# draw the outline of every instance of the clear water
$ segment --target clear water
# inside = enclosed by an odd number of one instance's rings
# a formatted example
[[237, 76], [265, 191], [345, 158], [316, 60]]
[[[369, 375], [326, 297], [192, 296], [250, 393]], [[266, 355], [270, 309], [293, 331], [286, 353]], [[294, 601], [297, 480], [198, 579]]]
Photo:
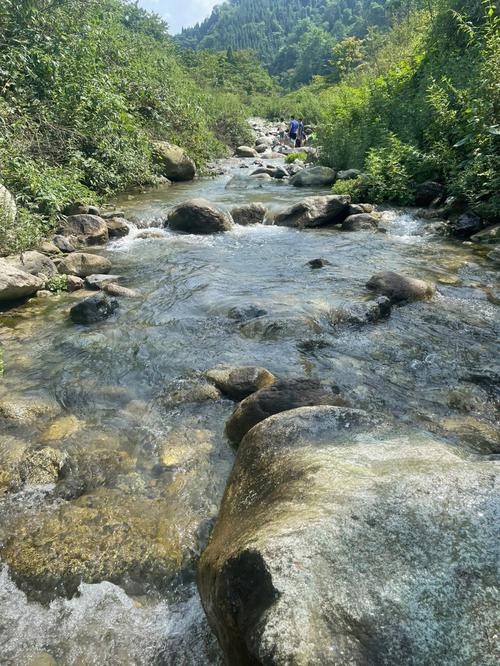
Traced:
[[[352, 405], [393, 418], [395, 429], [411, 426], [441, 435], [471, 455], [490, 455], [498, 441], [499, 321], [497, 272], [482, 249], [433, 236], [412, 212], [388, 210], [383, 214], [387, 233], [343, 233], [336, 230], [299, 231], [271, 226], [237, 227], [227, 234], [207, 237], [164, 233], [163, 238], [137, 239], [138, 230], [103, 250], [124, 285], [141, 291], [141, 299], [122, 300], [118, 317], [88, 328], [72, 326], [66, 312], [77, 296], [62, 295], [47, 301], [34, 301], [0, 316], [0, 343], [5, 347], [5, 374], [0, 387], [0, 397], [37, 396], [54, 400], [79, 423], [77, 431], [49, 444], [71, 455], [99, 451], [126, 455], [133, 469], [111, 473], [87, 494], [100, 494], [133, 512], [156, 502], [169, 525], [177, 531], [185, 559], [181, 575], [160, 586], [136, 580], [132, 586], [102, 581], [82, 585], [74, 598], [37, 599], [20, 580], [14, 581], [5, 565], [0, 576], [0, 664], [26, 664], [32, 656], [46, 650], [62, 664], [218, 664], [221, 656], [205, 622], [193, 580], [194, 561], [215, 515], [234, 456], [223, 436], [223, 425], [233, 406], [229, 401], [170, 404], [163, 397], [184, 386], [183, 381], [219, 364], [264, 366], [280, 377], [309, 376], [337, 385]], [[121, 197], [115, 204], [128, 215], [151, 221], [162, 217], [176, 203], [199, 195], [225, 208], [259, 200], [274, 212], [307, 194], [281, 183], [248, 181], [240, 160], [226, 162], [227, 175]], [[389, 320], [366, 326], [345, 325], [342, 314], [371, 298], [364, 285], [375, 271], [392, 270], [435, 282], [439, 290], [433, 301], [396, 308]], [[61, 499], [48, 487], [0, 497], [0, 560], [5, 542], [26, 537], [19, 525], [35, 525], [86, 498]], [[0, 456], [16, 445], [47, 443], [47, 431], [56, 417], [47, 415], [30, 424], [1, 425]], [[229, 317], [230, 310], [256, 305], [268, 314], [242, 324]], [[311, 270], [306, 262], [321, 256], [331, 263], [321, 270]], [[96, 554], [102, 545], [96, 537]]]

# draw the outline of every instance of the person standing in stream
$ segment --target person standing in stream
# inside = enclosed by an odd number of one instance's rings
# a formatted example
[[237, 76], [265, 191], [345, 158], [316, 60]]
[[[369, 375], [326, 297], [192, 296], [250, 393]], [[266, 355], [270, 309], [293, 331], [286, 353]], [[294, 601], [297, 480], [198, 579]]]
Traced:
[[289, 127], [289, 137], [292, 148], [294, 146], [297, 139], [297, 135], [299, 128], [299, 122], [294, 118], [296, 117], [292, 116]]

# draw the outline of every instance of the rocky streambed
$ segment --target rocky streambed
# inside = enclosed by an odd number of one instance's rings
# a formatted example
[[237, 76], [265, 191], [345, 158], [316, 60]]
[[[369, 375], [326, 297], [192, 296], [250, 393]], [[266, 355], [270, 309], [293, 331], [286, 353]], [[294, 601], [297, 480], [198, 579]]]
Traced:
[[[359, 209], [315, 184], [295, 188], [280, 175], [284, 163], [275, 157], [259, 166], [254, 155], [217, 165], [220, 175], [124, 196], [114, 203], [128, 221], [126, 234], [116, 234], [107, 245], [83, 248], [95, 261], [65, 251], [60, 258], [77, 273], [94, 261], [105, 267], [84, 286], [100, 291], [46, 294], [4, 311], [0, 318], [5, 371], [0, 390], [0, 654], [4, 664], [244, 664], [497, 664], [494, 650], [496, 463], [499, 439], [498, 286], [491, 246], [458, 243], [435, 234], [432, 224], [410, 211]], [[91, 318], [68, 314], [85, 297], [99, 300]]]

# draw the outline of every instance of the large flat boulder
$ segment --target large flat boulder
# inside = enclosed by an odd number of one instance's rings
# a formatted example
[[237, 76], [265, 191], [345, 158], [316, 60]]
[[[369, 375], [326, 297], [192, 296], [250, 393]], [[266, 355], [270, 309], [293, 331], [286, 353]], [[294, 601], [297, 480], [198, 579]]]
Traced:
[[308, 168], [301, 170], [290, 179], [290, 184], [296, 187], [325, 187], [333, 185], [336, 179], [336, 172], [331, 168], [323, 166], [315, 166], [317, 167]]
[[80, 243], [88, 245], [99, 245], [104, 244], [109, 240], [108, 228], [105, 220], [96, 215], [86, 214], [80, 214], [76, 215], [70, 215], [61, 222], [58, 229], [59, 235], [69, 236], [76, 239]]
[[57, 268], [54, 262], [47, 256], [37, 251], [27, 251], [17, 255], [9, 256], [7, 259], [11, 264], [21, 270], [36, 276], [47, 278], [57, 274]]
[[307, 197], [298, 203], [291, 206], [276, 216], [274, 221], [276, 225], [300, 228], [308, 228], [326, 226], [340, 224], [344, 221], [348, 214], [351, 201], [349, 195], [331, 195], [322, 197]]
[[0, 303], [3, 303], [29, 297], [33, 295], [44, 286], [43, 280], [25, 271], [20, 269], [3, 259], [0, 259]]
[[330, 407], [302, 408], [271, 417], [252, 429], [241, 443], [214, 531], [198, 566], [198, 584], [207, 617], [224, 650], [227, 663], [242, 666], [274, 665], [374, 666], [380, 664], [400, 666], [496, 664], [490, 641], [495, 632], [497, 546], [494, 462], [472, 460], [426, 435], [409, 432], [398, 434], [358, 410]]
[[108, 274], [111, 269], [111, 262], [107, 259], [98, 255], [87, 253], [74, 252], [69, 254], [59, 263], [58, 267], [59, 273], [64, 274], [77, 276], [81, 278], [85, 278], [94, 274]]
[[193, 180], [196, 174], [196, 167], [194, 162], [182, 148], [176, 145], [165, 142], [156, 142], [154, 145], [154, 153], [157, 162], [161, 168], [162, 175], [173, 181], [188, 181]]
[[184, 232], [194, 234], [208, 234], [226, 231], [232, 229], [232, 223], [230, 217], [223, 211], [217, 208], [209, 202], [203, 199], [194, 199], [183, 203], [173, 208], [170, 212], [167, 219], [167, 224], [171, 230]]

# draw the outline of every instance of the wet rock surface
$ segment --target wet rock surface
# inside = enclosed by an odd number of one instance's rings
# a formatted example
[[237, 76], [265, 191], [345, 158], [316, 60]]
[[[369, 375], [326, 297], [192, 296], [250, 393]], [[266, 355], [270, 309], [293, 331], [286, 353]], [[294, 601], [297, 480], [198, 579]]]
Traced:
[[431, 285], [422, 280], [412, 278], [392, 272], [386, 272], [373, 275], [368, 282], [366, 286], [370, 290], [387, 297], [394, 303], [408, 302], [430, 298], [433, 294], [433, 289]]
[[59, 234], [66, 236], [74, 237], [80, 243], [88, 245], [100, 245], [105, 244], [109, 239], [107, 223], [97, 215], [85, 214], [79, 214], [77, 215], [71, 215], [61, 222], [59, 228]]
[[335, 407], [302, 408], [273, 416], [252, 429], [241, 443], [216, 526], [198, 567], [198, 584], [207, 615], [230, 664], [320, 664], [425, 663], [494, 664], [489, 638], [493, 618], [496, 544], [493, 516], [495, 511], [494, 468], [490, 462], [467, 461], [441, 442], [409, 433], [401, 438], [363, 412]]
[[226, 433], [230, 441], [234, 444], [239, 444], [246, 433], [259, 423], [270, 416], [282, 412], [305, 406], [322, 405], [342, 405], [346, 402], [338, 395], [333, 394], [331, 390], [324, 388], [319, 381], [307, 379], [296, 379], [294, 380], [281, 380], [252, 394], [238, 405], [226, 424]]
[[299, 228], [311, 228], [339, 224], [343, 222], [347, 216], [349, 209], [350, 201], [350, 197], [342, 195], [331, 195], [323, 197], [307, 197], [300, 202], [293, 205], [284, 211], [276, 215], [274, 221], [276, 225]]
[[231, 209], [231, 215], [235, 224], [245, 226], [255, 224], [263, 224], [267, 211], [266, 207], [262, 204], [256, 203], [254, 204], [246, 205]]
[[300, 171], [290, 179], [290, 184], [295, 187], [326, 187], [332, 185], [336, 179], [336, 172], [328, 167], [317, 166], [315, 167], [307, 168]]
[[234, 368], [230, 367], [222, 367], [209, 370], [206, 374], [207, 379], [215, 384], [222, 394], [234, 400], [242, 400], [251, 394], [265, 387], [276, 383], [277, 378], [265, 368], [248, 366]]
[[108, 318], [114, 314], [119, 306], [118, 301], [113, 298], [109, 298], [102, 294], [98, 294], [88, 298], [73, 306], [70, 310], [70, 319], [76, 324], [91, 324], [96, 323]]
[[94, 274], [106, 274], [110, 272], [111, 268], [111, 263], [107, 258], [94, 254], [74, 252], [68, 255], [59, 263], [58, 267], [59, 273], [76, 276], [81, 278], [85, 278]]
[[201, 199], [195, 199], [179, 205], [170, 212], [167, 219], [167, 223], [170, 229], [174, 231], [179, 231], [196, 234], [208, 234], [227, 231], [231, 229], [232, 225], [231, 221], [227, 214], [213, 206], [208, 201]]

